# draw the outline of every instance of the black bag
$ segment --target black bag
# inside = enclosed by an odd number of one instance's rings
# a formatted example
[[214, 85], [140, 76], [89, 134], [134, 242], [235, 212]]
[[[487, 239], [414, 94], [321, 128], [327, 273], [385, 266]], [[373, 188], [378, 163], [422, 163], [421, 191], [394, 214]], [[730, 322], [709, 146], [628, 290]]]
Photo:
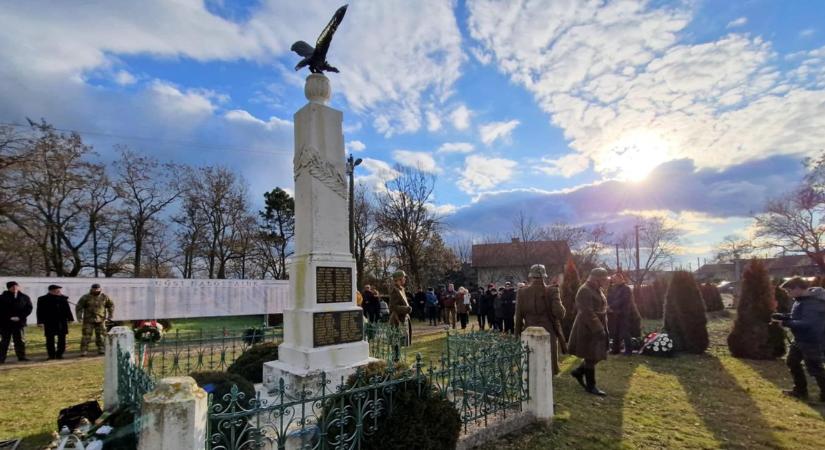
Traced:
[[102, 415], [102, 409], [97, 401], [90, 401], [72, 406], [64, 409], [59, 412], [57, 423], [59, 431], [64, 426], [68, 427], [69, 430], [75, 430], [80, 424], [82, 419], [85, 418], [92, 424]]

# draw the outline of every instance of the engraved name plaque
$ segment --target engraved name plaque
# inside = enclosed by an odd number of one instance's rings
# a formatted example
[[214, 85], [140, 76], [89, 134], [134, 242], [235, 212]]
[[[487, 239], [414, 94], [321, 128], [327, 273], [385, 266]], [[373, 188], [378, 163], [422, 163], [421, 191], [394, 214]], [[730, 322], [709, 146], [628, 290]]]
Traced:
[[363, 315], [361, 311], [340, 311], [336, 312], [322, 312], [313, 314], [313, 343], [314, 347], [318, 347], [359, 341], [363, 340]]
[[316, 295], [317, 303], [321, 304], [328, 303], [341, 303], [352, 302], [352, 269], [349, 267], [316, 267]]

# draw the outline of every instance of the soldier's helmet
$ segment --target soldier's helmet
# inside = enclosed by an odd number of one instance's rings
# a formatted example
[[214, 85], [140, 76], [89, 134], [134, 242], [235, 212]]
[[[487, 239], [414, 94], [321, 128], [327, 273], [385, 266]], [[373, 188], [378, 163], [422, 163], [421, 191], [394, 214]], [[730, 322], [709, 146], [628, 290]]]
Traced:
[[529, 271], [529, 278], [547, 278], [547, 274], [545, 266], [542, 264], [536, 264], [532, 265]]

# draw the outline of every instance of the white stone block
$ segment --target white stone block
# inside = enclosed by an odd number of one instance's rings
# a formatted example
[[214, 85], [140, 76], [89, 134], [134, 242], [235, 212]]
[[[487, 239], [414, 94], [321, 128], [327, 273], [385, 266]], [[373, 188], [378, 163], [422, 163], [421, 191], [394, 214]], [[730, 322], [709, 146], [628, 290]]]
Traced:
[[523, 405], [523, 410], [533, 414], [538, 420], [545, 421], [551, 420], [554, 414], [553, 397], [553, 384], [551, 346], [551, 336], [543, 327], [528, 327], [521, 335], [521, 341], [527, 345], [529, 349], [528, 383], [530, 398]]
[[207, 394], [191, 377], [171, 377], [162, 379], [154, 390], [144, 395], [139, 436], [139, 450], [204, 450], [206, 436], [208, 403]]
[[120, 326], [118, 327], [113, 327], [106, 336], [105, 342], [104, 383], [104, 405], [106, 409], [111, 410], [118, 406], [118, 396], [117, 392], [118, 388], [118, 360], [117, 353], [118, 345], [122, 352], [128, 352], [134, 361], [135, 340], [133, 330], [129, 327]]

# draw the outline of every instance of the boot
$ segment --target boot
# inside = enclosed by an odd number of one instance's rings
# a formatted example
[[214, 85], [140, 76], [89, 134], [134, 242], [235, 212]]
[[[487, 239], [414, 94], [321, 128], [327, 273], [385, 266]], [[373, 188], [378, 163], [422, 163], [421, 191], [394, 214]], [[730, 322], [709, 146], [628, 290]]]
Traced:
[[817, 376], [816, 380], [820, 390], [820, 396], [819, 398], [820, 402], [824, 402], [825, 404], [825, 375], [819, 375], [821, 376]]
[[802, 400], [806, 400], [808, 399], [808, 395], [807, 391], [802, 391], [794, 389], [792, 390], [783, 390], [782, 393], [787, 396], [795, 398]]
[[595, 368], [586, 369], [585, 374], [587, 384], [586, 387], [586, 391], [591, 394], [603, 397], [607, 395], [604, 391], [602, 391], [596, 387]]
[[586, 391], [587, 387], [584, 379], [586, 370], [583, 365], [570, 372], [570, 375], [577, 380], [577, 381]]

